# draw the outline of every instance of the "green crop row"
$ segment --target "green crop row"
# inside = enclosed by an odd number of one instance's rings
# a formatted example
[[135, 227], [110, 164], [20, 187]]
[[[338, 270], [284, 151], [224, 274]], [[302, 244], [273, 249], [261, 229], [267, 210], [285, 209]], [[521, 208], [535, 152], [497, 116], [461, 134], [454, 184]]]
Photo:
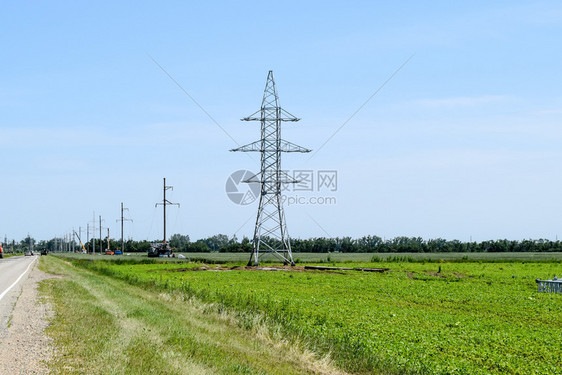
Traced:
[[287, 335], [306, 339], [313, 350], [323, 353], [330, 352], [338, 364], [349, 371], [365, 373], [376, 372], [450, 374], [477, 374], [500, 373], [531, 374], [561, 374], [560, 359], [562, 355], [562, 295], [536, 293], [535, 278], [548, 278], [562, 271], [559, 263], [381, 263], [345, 264], [345, 266], [386, 267], [394, 270], [382, 274], [353, 271], [323, 272], [225, 270], [221, 271], [191, 271], [202, 264], [113, 264], [101, 262], [75, 261], [83, 266], [137, 284], [175, 290], [246, 313], [263, 315], [283, 328]]

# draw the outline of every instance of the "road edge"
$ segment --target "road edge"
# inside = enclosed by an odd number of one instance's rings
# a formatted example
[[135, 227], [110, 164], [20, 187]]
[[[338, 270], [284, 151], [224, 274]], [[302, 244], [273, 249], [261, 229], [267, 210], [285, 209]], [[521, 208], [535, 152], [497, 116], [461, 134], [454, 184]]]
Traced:
[[41, 282], [57, 276], [50, 275], [38, 269], [39, 260], [35, 260], [25, 273], [27, 277], [23, 282], [21, 292], [13, 308], [11, 322], [0, 342], [2, 349], [2, 361], [0, 361], [0, 374], [22, 373], [29, 374], [50, 374], [47, 364], [55, 354], [52, 339], [47, 336], [45, 332], [54, 313], [48, 301], [40, 296], [38, 288]]

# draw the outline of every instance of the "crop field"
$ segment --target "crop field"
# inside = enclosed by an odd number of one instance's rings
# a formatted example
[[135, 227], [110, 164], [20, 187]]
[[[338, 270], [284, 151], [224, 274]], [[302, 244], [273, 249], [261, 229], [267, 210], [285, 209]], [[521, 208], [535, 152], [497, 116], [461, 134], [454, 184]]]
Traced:
[[[562, 261], [562, 252], [522, 252], [490, 253], [486, 252], [476, 253], [457, 253], [451, 252], [449, 253], [292, 253], [296, 263], [364, 263], [376, 261], [411, 262], [468, 261], [481, 261], [490, 262], [513, 261], [528, 261], [539, 262]], [[184, 253], [179, 253], [187, 258], [183, 259], [177, 258], [150, 258], [150, 262], [166, 262], [202, 261], [209, 263], [235, 263], [246, 264], [250, 257], [250, 253], [196, 252]], [[59, 253], [74, 259], [102, 259], [107, 260], [112, 258], [102, 254], [85, 254]], [[146, 253], [129, 253], [124, 256], [117, 256], [113, 259], [133, 259], [137, 260], [148, 259]], [[263, 259], [265, 263], [278, 262], [276, 258], [267, 258]]]
[[[473, 261], [541, 261], [562, 260], [562, 253], [558, 252], [535, 252], [479, 253], [341, 253], [293, 253], [293, 257], [297, 263], [318, 263], [341, 262], [370, 262], [374, 260], [379, 261], [431, 261], [450, 260]], [[212, 253], [182, 253], [187, 259], [194, 260], [202, 260], [206, 262], [241, 262], [246, 263], [250, 257], [250, 253], [222, 253], [214, 252]], [[265, 262], [270, 261], [277, 262], [278, 260], [274, 258], [265, 258]]]
[[562, 353], [562, 295], [537, 293], [535, 279], [562, 275], [561, 261], [543, 262], [412, 262], [344, 263], [344, 267], [384, 267], [392, 270], [384, 273], [352, 271], [306, 271], [301, 268], [291, 271], [251, 271], [225, 265], [217, 266], [194, 263], [163, 263], [143, 264], [88, 261], [75, 259], [76, 264], [133, 284], [187, 294], [209, 303], [215, 303], [218, 309], [229, 309], [246, 318], [246, 324], [251, 325], [258, 317], [281, 328], [287, 338], [304, 341], [310, 349], [320, 354], [330, 354], [337, 365], [348, 371], [356, 373], [379, 373], [485, 374], [491, 373], [540, 374], [560, 374]]

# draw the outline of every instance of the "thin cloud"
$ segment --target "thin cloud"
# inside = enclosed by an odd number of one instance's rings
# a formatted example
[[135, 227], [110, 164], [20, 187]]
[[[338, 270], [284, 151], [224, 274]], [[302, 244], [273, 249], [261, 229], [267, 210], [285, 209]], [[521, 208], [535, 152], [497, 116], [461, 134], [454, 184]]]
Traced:
[[444, 98], [434, 98], [415, 100], [414, 103], [417, 106], [430, 109], [444, 109], [467, 108], [479, 107], [496, 104], [504, 104], [513, 101], [513, 98], [501, 95], [486, 95], [482, 96], [469, 97], [467, 96]]
[[537, 115], [558, 115], [562, 114], [562, 108], [558, 108], [560, 109], [546, 109], [538, 111], [537, 110]]

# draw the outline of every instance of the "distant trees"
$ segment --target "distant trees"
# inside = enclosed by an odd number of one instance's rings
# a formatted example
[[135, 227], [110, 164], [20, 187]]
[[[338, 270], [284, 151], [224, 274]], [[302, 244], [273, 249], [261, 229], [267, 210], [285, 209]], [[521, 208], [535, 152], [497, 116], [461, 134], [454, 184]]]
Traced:
[[[562, 251], [562, 242], [543, 239], [533, 240], [529, 239], [518, 241], [503, 239], [478, 242], [464, 242], [439, 238], [425, 240], [420, 237], [409, 237], [401, 236], [389, 239], [384, 239], [375, 235], [369, 235], [354, 239], [350, 237], [338, 237], [334, 238], [320, 237], [305, 239], [291, 239], [292, 252], [319, 253], [337, 252], [352, 253], [364, 253], [368, 252], [387, 253], [435, 253], [458, 252], [462, 253], [477, 252], [558, 252]], [[189, 235], [175, 234], [170, 237], [169, 243], [174, 252], [251, 252], [253, 244], [251, 240], [245, 236], [240, 240], [235, 236], [230, 237], [224, 234], [218, 234], [191, 242]], [[67, 251], [71, 249], [81, 250], [80, 244], [76, 243], [72, 246], [64, 246], [63, 238], [56, 238], [38, 241], [28, 236], [19, 242], [13, 241], [15, 251], [23, 251], [29, 248], [30, 244], [34, 244], [34, 249], [38, 251], [45, 249], [49, 251]], [[136, 241], [130, 239], [125, 242], [125, 252], [148, 252], [151, 241], [144, 240]], [[104, 251], [107, 246], [107, 238], [99, 245], [99, 239], [96, 240], [96, 252]], [[110, 249], [120, 248], [121, 244], [118, 240], [110, 239]], [[92, 251], [94, 238], [85, 244], [87, 250]], [[268, 239], [268, 243], [275, 243], [274, 239]], [[10, 248], [5, 245], [5, 251]]]
[[249, 239], [245, 236], [240, 243], [235, 235], [230, 238], [224, 234], [218, 234], [207, 238], [196, 240], [198, 241], [191, 243], [188, 235], [175, 234], [170, 237], [169, 243], [173, 250], [179, 252], [247, 252], [251, 251], [251, 245]]
[[31, 237], [29, 235], [19, 242], [19, 247], [20, 251], [24, 251], [32, 249], [35, 249], [35, 239]]
[[189, 235], [174, 234], [170, 237], [169, 241], [169, 245], [173, 248], [177, 249], [177, 251], [187, 251], [186, 249], [188, 248], [190, 243], [190, 239]]
[[377, 236], [366, 236], [355, 239], [349, 237], [337, 238], [330, 238], [292, 239], [292, 248], [293, 252], [312, 252], [316, 253], [337, 252], [351, 252], [362, 253], [366, 252], [389, 253], [410, 253], [481, 252], [553, 252], [562, 251], [562, 242], [542, 239], [534, 240], [513, 241], [504, 239], [479, 242], [462, 242], [458, 240], [448, 240], [440, 238], [424, 240], [420, 237], [397, 237], [385, 240]]

